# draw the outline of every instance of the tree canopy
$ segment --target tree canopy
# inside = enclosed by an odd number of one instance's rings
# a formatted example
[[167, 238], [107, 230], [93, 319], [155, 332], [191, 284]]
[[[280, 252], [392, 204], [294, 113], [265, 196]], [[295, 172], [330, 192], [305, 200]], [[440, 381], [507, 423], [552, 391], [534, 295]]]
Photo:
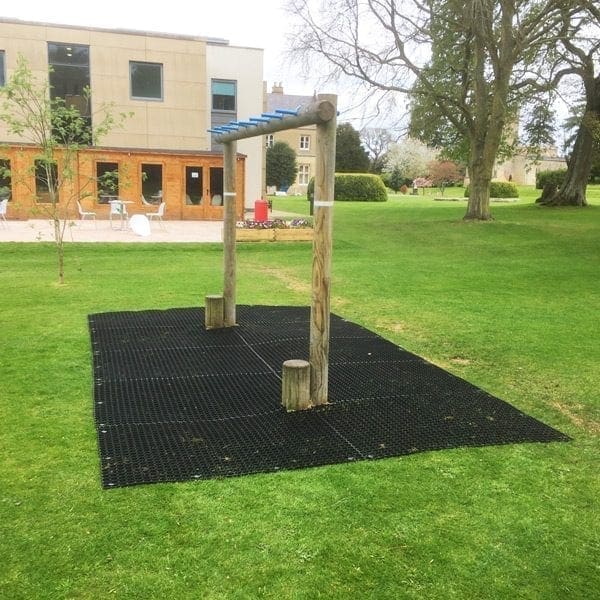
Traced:
[[[437, 143], [435, 136], [460, 152], [468, 164], [471, 183], [471, 190], [465, 219], [490, 219], [489, 189], [496, 157], [501, 147], [505, 125], [513, 119], [518, 103], [528, 95], [543, 88], [537, 66], [543, 57], [548, 58], [559, 40], [568, 38], [572, 29], [571, 18], [578, 10], [570, 0], [332, 0], [316, 9], [310, 0], [290, 0], [290, 9], [302, 34], [291, 36], [292, 49], [311, 60], [316, 56], [326, 59], [334, 77], [350, 77], [379, 91], [410, 94], [422, 113], [421, 123], [430, 123], [428, 143]], [[554, 72], [547, 72], [546, 85], [552, 85]]]
[[337, 126], [336, 135], [336, 158], [335, 171], [341, 173], [365, 173], [369, 171], [369, 159], [368, 154], [362, 146], [359, 132], [349, 123], [343, 123]]
[[280, 189], [284, 188], [286, 189], [294, 183], [298, 170], [295, 152], [288, 144], [282, 141], [278, 141], [266, 150], [266, 184], [269, 186], [275, 186]]

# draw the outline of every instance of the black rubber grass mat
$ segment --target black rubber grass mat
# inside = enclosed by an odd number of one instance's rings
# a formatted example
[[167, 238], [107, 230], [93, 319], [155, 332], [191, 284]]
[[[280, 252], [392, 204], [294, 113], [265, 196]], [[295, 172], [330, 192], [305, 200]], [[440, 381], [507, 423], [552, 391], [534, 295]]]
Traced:
[[94, 314], [89, 317], [93, 355], [95, 413], [103, 487], [224, 477], [395, 456], [447, 448], [528, 442], [566, 441], [570, 438], [497, 398], [367, 330], [332, 314], [331, 320], [329, 405], [307, 411], [287, 413], [280, 404], [281, 364], [289, 358], [308, 358], [309, 308], [300, 307], [237, 306], [238, 328], [205, 331], [203, 308]]

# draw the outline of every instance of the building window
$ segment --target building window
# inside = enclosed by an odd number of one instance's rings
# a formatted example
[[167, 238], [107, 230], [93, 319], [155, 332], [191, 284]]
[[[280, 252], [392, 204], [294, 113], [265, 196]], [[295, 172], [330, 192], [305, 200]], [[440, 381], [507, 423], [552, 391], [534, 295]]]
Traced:
[[309, 173], [310, 169], [308, 164], [300, 164], [298, 167], [298, 171], [297, 180], [299, 185], [308, 185], [309, 181]]
[[236, 109], [236, 82], [234, 81], [212, 80], [211, 84], [212, 104], [212, 109], [214, 110], [234, 112]]
[[1, 87], [5, 86], [6, 82], [5, 67], [5, 52], [4, 50], [0, 50], [0, 87]]
[[273, 147], [274, 141], [274, 135], [272, 134], [268, 134], [266, 137], [266, 148], [270, 148]]
[[199, 166], [185, 166], [186, 190], [186, 205], [202, 205], [203, 185], [203, 169]]
[[80, 126], [75, 126], [71, 130], [67, 116], [60, 127], [54, 128], [54, 133], [60, 140], [65, 136], [64, 131], [76, 131], [76, 138], [72, 140], [86, 145], [91, 143], [91, 112], [89, 98], [90, 75], [89, 46], [52, 42], [48, 42], [48, 56], [50, 95], [53, 100], [60, 98], [64, 101], [65, 106], [76, 108], [79, 114], [84, 120], [86, 126], [82, 131]]
[[11, 179], [10, 164], [10, 160], [6, 159], [0, 159], [0, 200], [6, 199], [10, 200], [12, 195]]
[[151, 100], [163, 100], [163, 65], [159, 63], [151, 63], [130, 61], [130, 74], [131, 96], [134, 99]]
[[[36, 195], [38, 203], [52, 203], [52, 199], [51, 190], [58, 194], [59, 183], [58, 178], [58, 171], [56, 163], [50, 163], [45, 161], [37, 160], [35, 162], [35, 177]], [[55, 202], [59, 201], [59, 197], [55, 197]]]
[[112, 200], [119, 198], [119, 180], [118, 163], [112, 162], [97, 162], [96, 167], [98, 203], [101, 204], [107, 204]]
[[141, 164], [142, 194], [147, 202], [154, 204], [160, 204], [163, 195], [162, 166], [161, 164]]
[[301, 150], [309, 150], [310, 148], [310, 136], [306, 136], [302, 135], [304, 136], [300, 136], [300, 146], [299, 146]]

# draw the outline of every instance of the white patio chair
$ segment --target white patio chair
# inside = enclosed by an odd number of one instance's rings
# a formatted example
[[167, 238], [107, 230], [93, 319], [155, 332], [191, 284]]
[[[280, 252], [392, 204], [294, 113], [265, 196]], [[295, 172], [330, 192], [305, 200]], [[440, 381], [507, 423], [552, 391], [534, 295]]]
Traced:
[[94, 221], [94, 226], [97, 227], [96, 220], [96, 213], [92, 211], [85, 211], [79, 201], [77, 201], [77, 204], [80, 221], [82, 224], [86, 219], [90, 220], [90, 219]]
[[160, 227], [164, 229], [163, 217], [166, 206], [166, 204], [164, 201], [159, 204], [157, 212], [146, 213], [146, 215], [150, 221], [156, 218], [159, 222]]
[[0, 201], [0, 219], [4, 228], [8, 228], [6, 217], [8, 204], [8, 200], [7, 198]]
[[148, 206], [154, 206], [152, 203], [148, 202], [143, 194], [141, 194], [141, 200], [143, 205]]

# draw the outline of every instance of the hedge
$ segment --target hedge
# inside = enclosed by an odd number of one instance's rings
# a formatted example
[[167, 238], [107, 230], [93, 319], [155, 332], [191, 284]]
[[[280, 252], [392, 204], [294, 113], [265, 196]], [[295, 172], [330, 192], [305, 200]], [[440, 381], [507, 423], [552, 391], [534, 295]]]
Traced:
[[[519, 194], [517, 186], [513, 182], [497, 181], [492, 181], [490, 185], [490, 197], [495, 198], [518, 198]], [[470, 186], [466, 186], [464, 193], [464, 197], [469, 197], [470, 190]]]
[[[387, 190], [380, 176], [373, 174], [349, 174], [345, 173], [339, 174], [335, 173], [335, 187], [334, 200], [339, 201], [362, 201], [383, 202], [387, 201]], [[312, 178], [308, 184], [307, 193], [309, 200], [313, 198], [314, 190], [314, 178]]]
[[541, 171], [536, 174], [536, 189], [543, 189], [548, 186], [553, 186], [554, 189], [559, 188], [563, 183], [566, 177], [567, 169], [559, 169], [557, 170], [551, 170]]

